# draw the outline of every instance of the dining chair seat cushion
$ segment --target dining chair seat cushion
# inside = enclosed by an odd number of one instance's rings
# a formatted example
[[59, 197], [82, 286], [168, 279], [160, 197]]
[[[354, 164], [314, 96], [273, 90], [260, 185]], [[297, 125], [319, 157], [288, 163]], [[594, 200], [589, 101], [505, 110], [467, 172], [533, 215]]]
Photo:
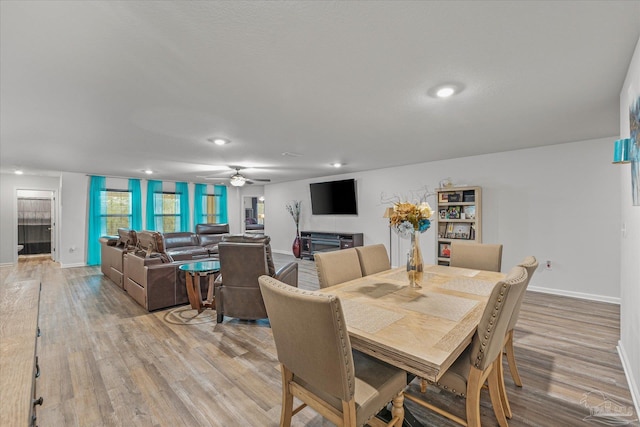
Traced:
[[467, 382], [471, 364], [470, 361], [470, 357], [471, 345], [469, 345], [453, 364], [443, 375], [437, 382], [427, 381], [430, 383], [436, 385], [445, 390], [465, 398], [467, 387]]
[[[354, 398], [356, 406], [356, 425], [361, 426], [383, 409], [389, 400], [388, 396], [395, 394], [407, 385], [407, 377], [405, 372], [357, 351], [352, 351], [355, 370], [355, 387]], [[297, 375], [293, 380], [312, 392], [338, 410], [343, 411], [341, 400], [316, 388]]]

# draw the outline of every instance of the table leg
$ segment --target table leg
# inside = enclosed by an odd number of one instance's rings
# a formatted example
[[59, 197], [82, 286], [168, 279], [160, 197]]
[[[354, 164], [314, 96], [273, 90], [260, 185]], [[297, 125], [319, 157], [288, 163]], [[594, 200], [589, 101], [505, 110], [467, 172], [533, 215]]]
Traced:
[[210, 308], [215, 309], [214, 283], [215, 274], [210, 272], [206, 274], [208, 282], [207, 299], [205, 303], [203, 304], [205, 308]]
[[203, 311], [201, 296], [200, 291], [200, 283], [199, 275], [195, 281], [195, 273], [186, 272], [186, 283], [188, 298], [192, 309], [197, 310], [199, 313]]

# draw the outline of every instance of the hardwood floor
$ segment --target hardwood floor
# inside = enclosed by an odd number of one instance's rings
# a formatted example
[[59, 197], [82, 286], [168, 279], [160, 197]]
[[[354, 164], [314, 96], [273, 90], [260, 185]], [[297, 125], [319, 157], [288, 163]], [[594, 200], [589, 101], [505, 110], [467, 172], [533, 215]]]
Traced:
[[[96, 267], [62, 269], [56, 264], [41, 258], [28, 258], [13, 266], [0, 268], [1, 283], [30, 278], [42, 281], [40, 320], [39, 357], [42, 374], [37, 381], [38, 395], [44, 396], [44, 404], [38, 411], [38, 425], [47, 426], [278, 426], [280, 412], [280, 374], [268, 321], [246, 322], [228, 318], [219, 326], [209, 310], [188, 322], [189, 311], [182, 307], [147, 313], [122, 290], [103, 276]], [[524, 387], [515, 387], [509, 374], [505, 373], [508, 393], [513, 413], [510, 426], [563, 426], [606, 425], [600, 417], [589, 418], [591, 409], [607, 400], [616, 402], [634, 415], [622, 419], [635, 426], [639, 426], [616, 348], [619, 337], [619, 306], [528, 292], [515, 333], [515, 350]], [[457, 425], [408, 401], [407, 405], [420, 421], [432, 426], [452, 426]], [[429, 389], [430, 398], [463, 417], [465, 404], [462, 399]], [[294, 417], [294, 426], [327, 426], [332, 425], [307, 407]], [[300, 287], [310, 289], [318, 288], [313, 262], [300, 260]], [[484, 426], [497, 426], [487, 393], [482, 394], [482, 422]], [[274, 254], [277, 266], [289, 261], [292, 257]]]

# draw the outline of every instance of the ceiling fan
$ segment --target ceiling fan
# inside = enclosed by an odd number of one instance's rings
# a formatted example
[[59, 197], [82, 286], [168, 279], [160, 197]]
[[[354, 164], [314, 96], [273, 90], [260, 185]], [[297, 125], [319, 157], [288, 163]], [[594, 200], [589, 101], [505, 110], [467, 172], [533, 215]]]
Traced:
[[[240, 170], [245, 168], [237, 166], [230, 166], [229, 168], [235, 170], [235, 173], [229, 177], [230, 185], [237, 187], [241, 187], [247, 184], [253, 184], [256, 182], [270, 182], [270, 179], [249, 178], [244, 175], [240, 173]], [[221, 179], [218, 177], [213, 176], [203, 177], [206, 179]]]

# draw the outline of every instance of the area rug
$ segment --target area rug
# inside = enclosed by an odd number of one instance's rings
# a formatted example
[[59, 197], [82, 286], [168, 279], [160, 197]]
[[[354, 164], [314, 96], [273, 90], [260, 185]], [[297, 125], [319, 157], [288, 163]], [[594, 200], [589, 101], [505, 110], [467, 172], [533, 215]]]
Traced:
[[191, 325], [215, 322], [216, 320], [216, 310], [206, 309], [200, 313], [193, 309], [188, 305], [172, 309], [164, 314], [164, 320], [168, 323], [179, 325]]

